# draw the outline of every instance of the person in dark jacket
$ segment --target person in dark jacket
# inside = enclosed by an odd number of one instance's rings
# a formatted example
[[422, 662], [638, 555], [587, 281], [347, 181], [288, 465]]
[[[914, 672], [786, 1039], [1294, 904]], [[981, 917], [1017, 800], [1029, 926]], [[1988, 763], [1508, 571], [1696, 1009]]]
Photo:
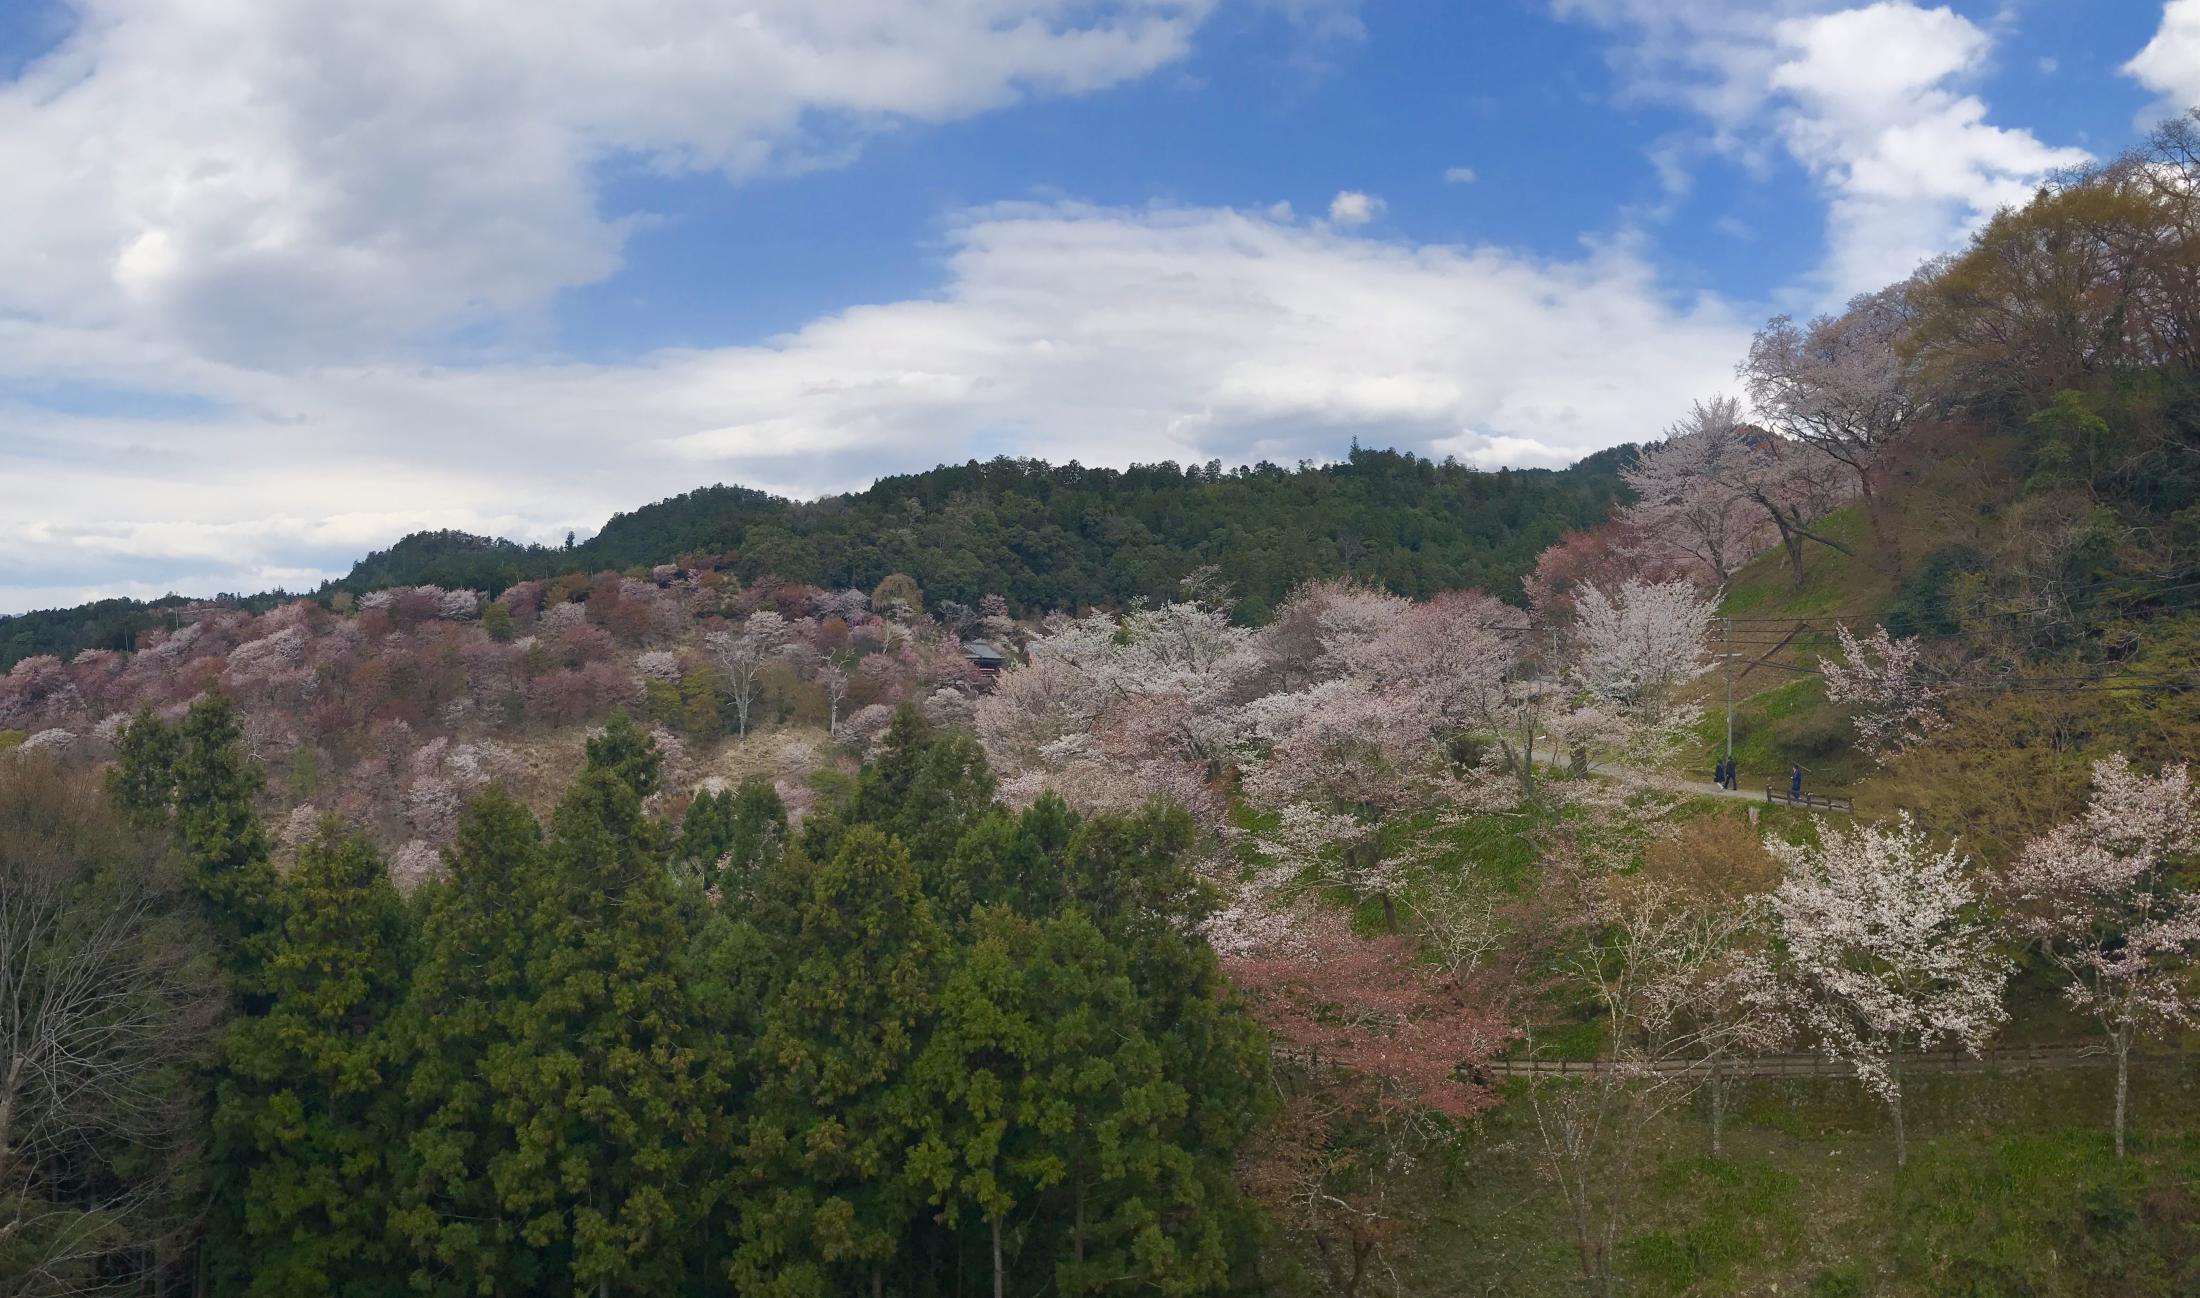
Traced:
[[1726, 778], [1724, 787], [1731, 791], [1738, 787], [1738, 775], [1737, 762], [1730, 756], [1726, 762]]
[[1727, 767], [1725, 758], [1715, 760], [1714, 773], [1714, 786], [1724, 788], [1726, 783]]
[[1791, 769], [1790, 786], [1791, 799], [1799, 798], [1802, 791], [1802, 772], [1798, 763]]

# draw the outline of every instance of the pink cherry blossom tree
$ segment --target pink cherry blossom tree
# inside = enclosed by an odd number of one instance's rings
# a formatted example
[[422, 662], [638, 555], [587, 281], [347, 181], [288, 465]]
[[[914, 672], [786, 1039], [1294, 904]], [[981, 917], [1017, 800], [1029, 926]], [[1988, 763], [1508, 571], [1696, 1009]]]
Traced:
[[1890, 1107], [1898, 1165], [1906, 1161], [1901, 1065], [1904, 1052], [1930, 1049], [1945, 1041], [1976, 1053], [2006, 1017], [2001, 995], [2012, 965], [1995, 947], [1995, 933], [1980, 915], [1980, 898], [1968, 877], [1968, 860], [1952, 846], [1937, 850], [1906, 815], [1890, 826], [1821, 824], [1819, 844], [1802, 846], [1767, 841], [1785, 870], [1771, 903], [1784, 944], [1797, 1023], [1812, 1034], [1825, 1054], [1848, 1063], [1864, 1086]]
[[1868, 503], [1872, 499], [1875, 472], [1886, 451], [1909, 431], [1922, 405], [1897, 346], [1914, 318], [1911, 280], [1852, 298], [1844, 312], [1799, 325], [1785, 315], [1773, 318], [1756, 334], [1741, 371], [1758, 412], [1782, 435], [1818, 450], [1851, 470]]
[[1622, 475], [1638, 497], [1618, 516], [1638, 537], [1637, 545], [1650, 552], [1664, 551], [1686, 557], [1699, 579], [1715, 586], [1724, 585], [1741, 565], [1768, 546], [1773, 539], [1770, 521], [1719, 469], [1734, 431], [1742, 422], [1740, 403], [1730, 396], [1720, 395], [1696, 403], [1688, 415], [1669, 428], [1662, 442], [1645, 451]]
[[2114, 1142], [2119, 1158], [2125, 1151], [2129, 1056], [2135, 1039], [2145, 1033], [2200, 1026], [2189, 982], [2200, 955], [2200, 895], [2185, 884], [2175, 863], [2200, 851], [2200, 806], [2186, 765], [2172, 766], [2152, 778], [2138, 773], [2122, 755], [2095, 763], [2091, 798], [2083, 814], [2025, 845], [2002, 883], [2012, 924], [2062, 974], [2069, 1003], [2096, 1019], [2115, 1059]]
[[1747, 425], [1719, 426], [1729, 405], [1718, 399], [1698, 403], [1689, 417], [1673, 427], [1666, 439], [1643, 450], [1635, 472], [1661, 483], [1697, 482], [1712, 500], [1723, 496], [1739, 503], [1743, 513], [1776, 537], [1786, 550], [1795, 584], [1802, 583], [1804, 542], [1813, 541], [1843, 553], [1852, 553], [1851, 547], [1819, 530], [1815, 524], [1852, 494], [1856, 477], [1849, 467], [1811, 443]]

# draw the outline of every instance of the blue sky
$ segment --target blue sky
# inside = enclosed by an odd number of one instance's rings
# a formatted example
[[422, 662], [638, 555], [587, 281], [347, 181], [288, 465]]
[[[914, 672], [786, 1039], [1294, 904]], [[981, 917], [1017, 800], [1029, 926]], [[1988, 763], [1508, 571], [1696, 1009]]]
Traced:
[[2200, 99], [2200, 0], [2009, 0], [1941, 6], [1808, 0], [835, 0], [545, 0], [502, 4], [22, 0], [0, 11], [0, 311], [0, 612], [96, 597], [308, 585], [410, 529], [451, 526], [539, 539], [592, 530], [609, 512], [715, 480], [812, 495], [940, 461], [1005, 452], [1088, 461], [1330, 458], [1355, 438], [1483, 464], [1562, 464], [1600, 446], [1652, 436], [1691, 399], [1719, 389], [1767, 314], [1816, 311], [1902, 275], [2054, 169], [2129, 147], [2148, 119]]

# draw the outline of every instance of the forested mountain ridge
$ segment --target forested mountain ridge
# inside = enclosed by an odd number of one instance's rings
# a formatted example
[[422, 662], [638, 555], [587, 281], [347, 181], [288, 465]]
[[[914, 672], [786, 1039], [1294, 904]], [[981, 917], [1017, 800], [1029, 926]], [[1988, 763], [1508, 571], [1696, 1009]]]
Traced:
[[[1157, 464], [1118, 470], [1004, 457], [882, 479], [860, 492], [799, 503], [740, 486], [708, 486], [612, 517], [596, 536], [566, 548], [529, 545], [453, 531], [415, 533], [362, 559], [320, 597], [423, 584], [495, 594], [522, 580], [658, 566], [694, 556], [722, 557], [733, 575], [869, 590], [890, 573], [908, 573], [928, 595], [972, 606], [996, 593], [1020, 613], [1119, 605], [1137, 597], [1170, 599], [1187, 572], [1216, 564], [1240, 595], [1239, 617], [1258, 622], [1303, 579], [1350, 575], [1416, 597], [1468, 586], [1513, 593], [1538, 554], [1567, 530], [1594, 526], [1626, 492], [1618, 473], [1632, 458], [1629, 446], [1598, 453], [1565, 470], [1479, 470], [1399, 452], [1354, 447], [1343, 462], [1296, 467]], [[119, 600], [0, 618], [0, 671], [26, 656], [131, 647], [135, 636], [184, 600]], [[258, 612], [282, 601], [280, 594], [222, 597], [221, 602]]]
[[1354, 447], [1343, 462], [1298, 467], [1155, 464], [1119, 470], [1005, 457], [884, 478], [860, 492], [797, 503], [742, 487], [710, 486], [614, 516], [594, 538], [564, 550], [447, 533], [416, 534], [363, 560], [336, 586], [358, 593], [389, 586], [427, 584], [495, 592], [520, 579], [669, 563], [687, 553], [731, 554], [730, 569], [747, 581], [769, 576], [821, 586], [869, 589], [890, 573], [908, 573], [932, 596], [974, 605], [986, 594], [1000, 594], [1021, 610], [1063, 610], [1172, 597], [1182, 576], [1198, 566], [1217, 564], [1241, 596], [1241, 616], [1257, 622], [1302, 580], [1348, 574], [1418, 598], [1460, 586], [1510, 590], [1540, 552], [1567, 529], [1595, 525], [1625, 491], [1618, 477], [1631, 448], [1601, 452], [1566, 470], [1477, 470], [1408, 453]]

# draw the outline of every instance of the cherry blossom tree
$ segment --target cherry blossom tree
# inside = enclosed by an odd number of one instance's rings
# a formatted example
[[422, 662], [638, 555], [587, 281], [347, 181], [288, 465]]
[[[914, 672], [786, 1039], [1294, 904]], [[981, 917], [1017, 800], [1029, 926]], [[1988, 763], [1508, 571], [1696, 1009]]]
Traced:
[[828, 734], [834, 737], [838, 735], [840, 710], [849, 692], [851, 681], [849, 674], [839, 663], [828, 660], [818, 670], [816, 679], [828, 702]]
[[1098, 611], [1081, 618], [1055, 617], [1028, 646], [1028, 663], [1010, 667], [975, 705], [973, 723], [1003, 779], [1003, 795], [1019, 801], [1050, 787], [1082, 808], [1101, 809], [1133, 805], [1154, 796], [1176, 796], [1198, 814], [1220, 810], [1203, 789], [1214, 767], [1234, 751], [1244, 684], [1260, 666], [1250, 630], [1231, 625], [1226, 602], [1204, 597], [1157, 606], [1138, 606], [1120, 616]]
[[1931, 681], [1921, 656], [1922, 645], [1915, 637], [1892, 638], [1884, 626], [1876, 626], [1872, 635], [1860, 641], [1846, 626], [1837, 624], [1836, 632], [1841, 648], [1840, 660], [1819, 659], [1829, 700], [1855, 707], [1854, 721], [1861, 746], [1879, 763], [1926, 739], [1945, 724], [1937, 708], [1940, 692]]
[[1695, 403], [1689, 415], [1668, 428], [1662, 443], [1642, 455], [1621, 474], [1638, 498], [1618, 515], [1638, 535], [1637, 547], [1652, 551], [1663, 549], [1685, 557], [1711, 585], [1724, 585], [1741, 565], [1772, 542], [1770, 520], [1721, 471], [1718, 463], [1741, 420], [1740, 402], [1730, 396], [1720, 395]]
[[1885, 451], [1909, 431], [1921, 407], [1897, 347], [1915, 315], [1910, 280], [1853, 298], [1839, 316], [1822, 316], [1802, 326], [1785, 315], [1773, 318], [1756, 335], [1741, 370], [1755, 407], [1776, 431], [1850, 468], [1868, 504], [1873, 497], [1873, 475]]
[[1797, 1019], [1830, 1057], [1846, 1061], [1866, 1088], [1888, 1105], [1893, 1121], [1898, 1165], [1906, 1161], [1901, 1066], [1904, 1054], [1947, 1042], [1976, 1053], [2006, 1017], [2001, 995], [2012, 965], [1995, 948], [1993, 932], [1980, 914], [1980, 898], [1967, 877], [1969, 861], [1952, 846], [1937, 851], [1906, 814], [1890, 826], [1821, 824], [1819, 845], [1767, 844], [1784, 865], [1784, 877], [1771, 902], [1785, 948]]
[[2118, 1157], [2125, 1152], [2129, 1056], [2139, 1034], [2200, 1026], [2189, 983], [2200, 954], [2200, 894], [2186, 886], [2176, 865], [2200, 852], [2200, 803], [2185, 764], [2169, 767], [2153, 778], [2141, 774], [2120, 754], [2095, 763], [2090, 803], [2079, 817], [2026, 844], [2002, 882], [2012, 924], [2063, 975], [2069, 1003], [2096, 1019], [2116, 1061], [2114, 1139]]
[[1573, 680], [1622, 720], [1628, 755], [1638, 761], [1655, 760], [1694, 723], [1697, 709], [1676, 701], [1679, 688], [1702, 674], [1707, 662], [1706, 642], [1715, 599], [1685, 581], [1655, 584], [1629, 580], [1611, 594], [1596, 585], [1587, 586], [1578, 594]]
[[1662, 482], [1695, 480], [1708, 492], [1723, 493], [1742, 504], [1746, 513], [1770, 528], [1787, 551], [1795, 584], [1803, 582], [1803, 542], [1813, 541], [1846, 554], [1852, 547], [1821, 532], [1814, 524], [1848, 497], [1856, 481], [1852, 470], [1812, 444], [1746, 425], [1720, 428], [1721, 399], [1710, 402], [1698, 402], [1690, 417], [1675, 425], [1664, 441], [1643, 449], [1636, 472]]
[[763, 669], [774, 660], [785, 638], [787, 625], [784, 616], [769, 610], [760, 610], [749, 615], [739, 632], [723, 631], [711, 633], [705, 640], [722, 669], [736, 713], [738, 734], [745, 739], [751, 714], [760, 694]]
[[1336, 1294], [1352, 1296], [1411, 1234], [1410, 1223], [1419, 1206], [1397, 1173], [1450, 1130], [1441, 1119], [1464, 1119], [1487, 1108], [1494, 1098], [1473, 1071], [1511, 1036], [1456, 977], [1419, 959], [1412, 938], [1394, 933], [1366, 939], [1352, 933], [1343, 916], [1306, 905], [1293, 912], [1293, 921], [1250, 950], [1236, 949], [1224, 966], [1273, 1037], [1282, 1104], [1242, 1163], [1243, 1179], [1256, 1199], [1310, 1243], [1314, 1261]]

